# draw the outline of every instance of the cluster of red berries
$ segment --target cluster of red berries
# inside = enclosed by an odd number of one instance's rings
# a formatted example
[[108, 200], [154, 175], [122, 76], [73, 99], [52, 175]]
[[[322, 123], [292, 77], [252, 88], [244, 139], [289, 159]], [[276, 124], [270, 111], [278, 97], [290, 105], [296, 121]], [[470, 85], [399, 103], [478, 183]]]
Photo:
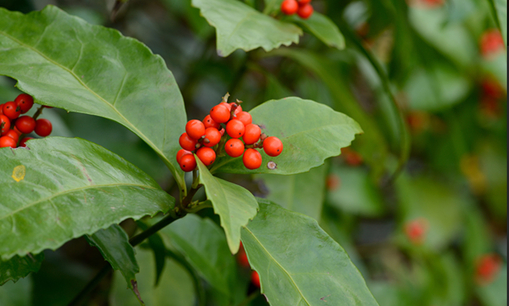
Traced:
[[313, 14], [314, 10], [311, 4], [310, 5], [311, 0], [284, 0], [281, 5], [281, 10], [284, 14], [288, 15], [292, 15], [296, 13], [300, 17], [304, 19], [308, 19]]
[[32, 117], [27, 115], [19, 116], [28, 112], [34, 104], [33, 98], [27, 94], [19, 94], [14, 101], [10, 101], [0, 105], [0, 148], [5, 147], [15, 148], [19, 146], [24, 147], [27, 140], [32, 139], [32, 137], [24, 137], [25, 135], [33, 132], [42, 137], [48, 136], [52, 131], [52, 125], [50, 121], [46, 119], [37, 119], [41, 112], [43, 107]]
[[260, 126], [253, 124], [251, 115], [247, 112], [243, 111], [240, 105], [241, 101], [227, 103], [228, 93], [221, 103], [213, 107], [210, 112], [203, 121], [195, 120], [191, 120], [187, 123], [185, 128], [186, 132], [181, 135], [179, 141], [180, 145], [183, 149], [178, 151], [176, 158], [182, 170], [188, 172], [193, 171], [196, 167], [196, 162], [193, 151], [204, 165], [208, 166], [214, 163], [217, 155], [222, 153], [223, 145], [225, 153], [234, 158], [239, 157], [243, 155], [243, 162], [245, 167], [252, 170], [260, 167], [262, 163], [262, 156], [256, 149], [263, 147], [266, 154], [270, 156], [277, 156], [283, 152], [283, 145], [281, 140], [276, 137], [267, 137], [261, 130]]

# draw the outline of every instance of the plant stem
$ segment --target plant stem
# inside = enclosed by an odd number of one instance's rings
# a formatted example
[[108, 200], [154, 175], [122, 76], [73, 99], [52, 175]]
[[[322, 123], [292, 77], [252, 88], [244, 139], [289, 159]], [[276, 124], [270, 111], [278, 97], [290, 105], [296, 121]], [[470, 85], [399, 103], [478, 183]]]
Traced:
[[95, 288], [102, 280], [106, 275], [108, 275], [111, 270], [112, 269], [110, 264], [106, 263], [103, 267], [98, 273], [86, 286], [68, 305], [69, 306], [78, 306], [82, 304], [85, 300], [85, 299]]
[[147, 238], [178, 219], [183, 217], [185, 214], [181, 216], [169, 213], [171, 214], [167, 216], [146, 230], [137, 235], [133, 237], [129, 240], [130, 244], [134, 247], [142, 242]]

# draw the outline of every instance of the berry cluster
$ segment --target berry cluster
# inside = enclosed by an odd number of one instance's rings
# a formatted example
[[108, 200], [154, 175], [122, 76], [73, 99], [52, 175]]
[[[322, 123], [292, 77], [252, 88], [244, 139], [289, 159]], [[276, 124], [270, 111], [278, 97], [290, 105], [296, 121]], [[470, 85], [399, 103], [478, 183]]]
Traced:
[[314, 10], [311, 4], [310, 5], [311, 0], [284, 0], [281, 5], [281, 10], [284, 14], [288, 15], [292, 15], [296, 13], [297, 13], [297, 15], [303, 19], [308, 19], [313, 14]]
[[234, 158], [239, 157], [243, 155], [243, 162], [245, 167], [252, 170], [260, 167], [262, 162], [262, 156], [256, 149], [263, 147], [266, 154], [270, 156], [277, 156], [283, 152], [283, 143], [276, 137], [268, 137], [263, 133], [258, 125], [252, 123], [252, 116], [247, 112], [243, 111], [240, 105], [241, 101], [227, 103], [228, 93], [221, 103], [213, 107], [210, 112], [203, 121], [195, 120], [191, 120], [187, 123], [185, 128], [186, 132], [181, 135], [179, 141], [180, 145], [183, 149], [179, 150], [176, 157], [179, 164], [182, 170], [188, 172], [193, 171], [196, 167], [196, 162], [193, 152], [195, 153], [204, 165], [208, 166], [214, 163], [217, 154], [221, 154], [222, 147], [227, 154]]
[[41, 112], [43, 107], [40, 108], [33, 117], [25, 115], [19, 116], [28, 112], [34, 104], [33, 98], [27, 94], [19, 94], [14, 101], [10, 101], [0, 105], [0, 148], [5, 147], [15, 148], [19, 146], [24, 147], [27, 140], [32, 139], [32, 137], [24, 137], [25, 135], [33, 132], [42, 137], [48, 136], [52, 131], [52, 125], [50, 121], [46, 119], [37, 119]]

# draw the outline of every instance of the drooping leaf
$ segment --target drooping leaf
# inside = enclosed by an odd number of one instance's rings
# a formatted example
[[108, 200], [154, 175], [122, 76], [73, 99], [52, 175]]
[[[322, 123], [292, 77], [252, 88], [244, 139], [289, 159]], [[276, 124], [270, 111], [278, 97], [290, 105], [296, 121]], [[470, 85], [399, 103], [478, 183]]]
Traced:
[[160, 188], [154, 180], [136, 167], [101, 147], [84, 140], [55, 137], [27, 141], [27, 148], [0, 148], [0, 206], [0, 252], [2, 259], [6, 260], [15, 255], [23, 255], [29, 252], [38, 253], [45, 249], [56, 249], [68, 240], [86, 234], [92, 234], [101, 229], [128, 218], [139, 218], [159, 212], [166, 212], [174, 206], [174, 199]]
[[308, 305], [378, 305], [367, 287], [363, 277], [352, 263], [343, 248], [332, 239], [320, 228], [315, 220], [301, 214], [290, 212], [276, 204], [259, 200], [260, 210], [256, 217], [242, 231], [242, 241], [247, 253], [250, 264], [260, 275], [262, 291], [271, 305], [283, 306]]
[[41, 253], [36, 255], [28, 255], [23, 257], [19, 256], [15, 256], [5, 261], [0, 261], [0, 286], [4, 285], [4, 284], [10, 280], [17, 282], [20, 278], [24, 278], [32, 272], [37, 272], [39, 269], [44, 258], [44, 254]]
[[324, 15], [317, 12], [314, 12], [309, 19], [304, 19], [297, 17], [292, 18], [292, 20], [314, 35], [324, 43], [330, 47], [336, 48], [341, 50], [345, 48], [345, 39], [336, 24], [330, 20], [330, 18]]
[[[324, 159], [341, 154], [341, 148], [349, 146], [356, 134], [362, 133], [362, 129], [353, 119], [322, 104], [294, 97], [290, 97], [279, 100], [273, 100], [266, 102], [250, 111], [254, 123], [258, 124], [268, 136], [276, 136], [282, 141], [284, 148], [282, 153], [276, 157], [270, 157], [262, 149], [260, 152], [262, 156], [262, 164], [260, 168], [253, 170], [245, 168], [241, 158], [231, 158], [227, 156], [217, 159], [211, 171], [234, 173], [248, 173], [295, 174], [305, 172], [324, 163]], [[276, 163], [277, 167], [271, 170], [267, 165], [271, 161]]]
[[263, 183], [268, 192], [265, 198], [289, 210], [307, 215], [316, 220], [318, 220], [322, 211], [322, 207], [325, 196], [325, 183], [327, 167], [324, 165], [310, 170], [309, 172], [287, 176], [280, 176], [265, 174], [256, 175], [256, 179], [260, 179]]
[[221, 224], [225, 232], [230, 251], [234, 254], [238, 252], [240, 241], [241, 231], [241, 227], [245, 225], [257, 214], [258, 204], [254, 196], [246, 189], [238, 185], [213, 176], [198, 158], [196, 158], [200, 174], [199, 177], [200, 184], [204, 185], [207, 197], [212, 203], [215, 213], [220, 216]]
[[288, 46], [293, 43], [298, 43], [302, 30], [293, 24], [280, 21], [265, 15], [240, 1], [230, 0], [192, 0], [192, 5], [200, 9], [202, 14], [212, 26], [216, 28], [217, 34], [217, 50], [219, 55], [226, 57], [236, 50], [241, 49], [245, 51], [249, 51], [261, 47], [267, 52], [282, 45]]
[[101, 116], [115, 121], [125, 126], [149, 144], [165, 162], [172, 172], [179, 185], [183, 187], [183, 174], [174, 157], [179, 148], [178, 140], [186, 121], [183, 100], [173, 75], [167, 68], [162, 58], [154, 54], [144, 45], [133, 39], [124, 37], [116, 30], [88, 24], [79, 18], [73, 17], [53, 6], [48, 6], [44, 10], [25, 15], [0, 8], [0, 75], [6, 75], [18, 80], [17, 87], [33, 96], [38, 103], [65, 109], [69, 111]]

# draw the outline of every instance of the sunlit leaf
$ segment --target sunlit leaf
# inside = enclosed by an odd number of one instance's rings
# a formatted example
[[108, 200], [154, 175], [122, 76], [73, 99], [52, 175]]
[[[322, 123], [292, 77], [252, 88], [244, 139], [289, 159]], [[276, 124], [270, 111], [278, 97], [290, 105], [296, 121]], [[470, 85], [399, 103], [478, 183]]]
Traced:
[[330, 47], [333, 47], [341, 50], [345, 48], [345, 40], [337, 25], [333, 22], [326, 16], [317, 12], [314, 12], [309, 19], [303, 19], [299, 17], [294, 17], [292, 20], [314, 35], [323, 42]]

